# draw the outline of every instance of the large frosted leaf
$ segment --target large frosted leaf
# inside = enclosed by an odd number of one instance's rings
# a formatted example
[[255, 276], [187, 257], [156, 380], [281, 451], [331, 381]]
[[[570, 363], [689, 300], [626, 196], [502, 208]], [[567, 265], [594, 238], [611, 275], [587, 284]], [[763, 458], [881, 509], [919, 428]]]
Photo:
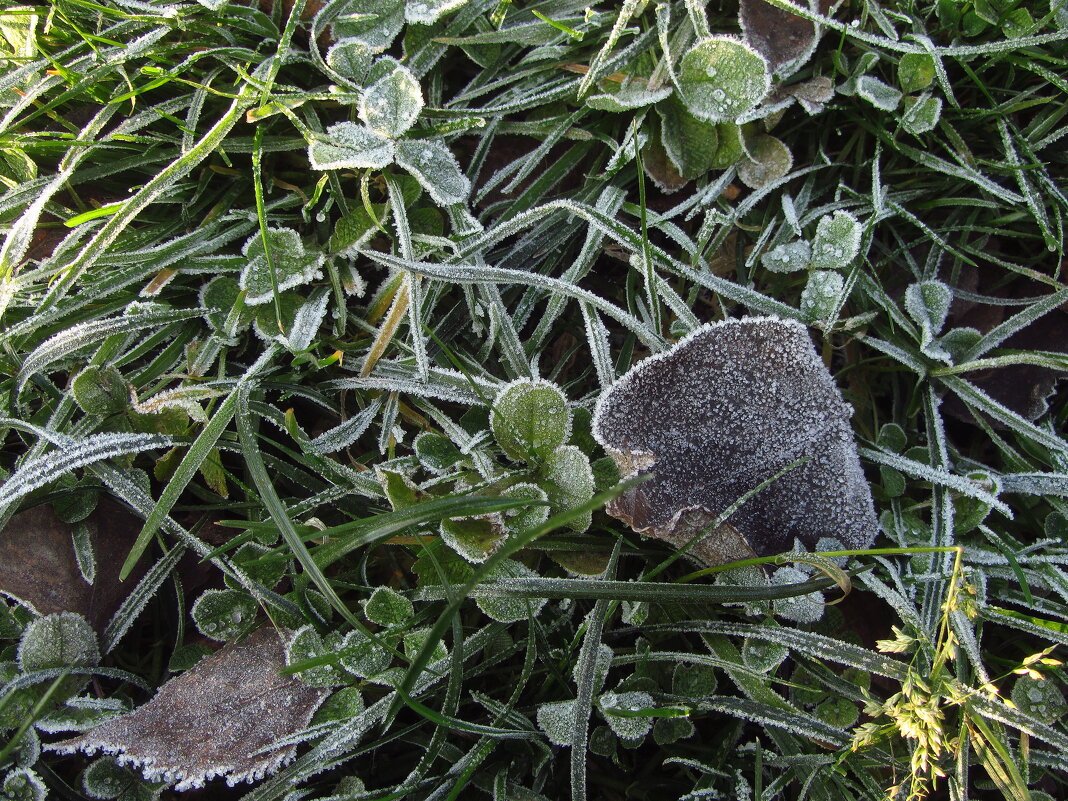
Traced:
[[678, 70], [678, 88], [689, 111], [697, 118], [711, 122], [732, 121], [753, 108], [767, 95], [772, 83], [767, 61], [754, 49], [738, 40], [726, 37], [712, 37], [699, 42], [682, 57]]
[[700, 327], [670, 350], [641, 361], [599, 399], [592, 433], [618, 464], [622, 475], [652, 476], [608, 503], [607, 510], [636, 530], [681, 546], [705, 529], [738, 500], [801, 459], [806, 459], [755, 493], [732, 513], [726, 524], [699, 541], [690, 554], [712, 565], [748, 554], [770, 555], [792, 549], [795, 538], [812, 548], [821, 537], [834, 537], [853, 549], [869, 545], [877, 529], [871, 496], [860, 465], [849, 424], [852, 409], [843, 401], [801, 324], [771, 317], [724, 321]]
[[359, 105], [359, 116], [374, 133], [389, 137], [399, 137], [411, 128], [423, 107], [423, 99], [419, 83], [411, 72], [405, 66], [397, 65], [390, 73], [376, 81], [364, 94]]
[[494, 401], [490, 421], [494, 436], [498, 444], [511, 458], [522, 461], [541, 462], [567, 441], [571, 434], [572, 418], [566, 397], [556, 385], [544, 380], [520, 379], [504, 386]]
[[178, 792], [201, 786], [214, 777], [225, 777], [229, 785], [264, 778], [294, 756], [295, 745], [260, 752], [277, 740], [304, 729], [327, 693], [279, 672], [285, 665], [285, 651], [278, 632], [263, 627], [239, 643], [233, 642], [162, 686], [153, 699], [130, 714], [108, 720], [83, 736], [48, 746], [61, 753], [100, 752], [116, 755], [119, 763], [139, 767], [148, 780], [176, 781]]
[[[266, 233], [267, 248], [265, 253], [264, 240], [259, 233], [247, 240], [242, 251], [248, 260], [239, 280], [239, 287], [246, 291], [245, 303], [250, 306], [264, 304], [273, 300], [276, 287], [278, 293], [309, 282], [321, 274], [324, 257], [321, 253], [307, 252], [298, 232], [287, 228], [267, 228]], [[272, 287], [272, 267], [276, 286]]]
[[451, 205], [465, 201], [470, 191], [470, 182], [461, 170], [458, 162], [444, 143], [436, 140], [399, 140], [396, 147], [396, 162], [414, 176], [439, 205]]
[[683, 178], [690, 180], [701, 177], [716, 165], [719, 146], [717, 126], [699, 119], [692, 115], [678, 97], [671, 97], [656, 107], [662, 121], [661, 132], [664, 150]]
[[394, 155], [394, 144], [389, 138], [374, 132], [365, 126], [351, 122], [341, 122], [327, 128], [326, 135], [311, 142], [309, 146], [309, 158], [312, 168], [318, 170], [347, 169], [381, 169], [392, 162]]

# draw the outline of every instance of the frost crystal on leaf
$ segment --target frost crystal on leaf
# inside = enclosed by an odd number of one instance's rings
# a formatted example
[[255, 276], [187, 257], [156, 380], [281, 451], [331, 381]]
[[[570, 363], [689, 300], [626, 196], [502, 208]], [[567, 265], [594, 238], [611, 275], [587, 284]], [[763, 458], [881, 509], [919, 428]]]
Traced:
[[403, 623], [414, 616], [414, 608], [411, 601], [390, 587], [382, 586], [375, 589], [370, 596], [364, 603], [364, 613], [368, 620], [376, 624], [384, 626], [391, 626]]
[[819, 220], [812, 249], [812, 267], [819, 270], [832, 270], [846, 268], [859, 253], [863, 228], [854, 216], [844, 211], [837, 211], [832, 215], [826, 215]]
[[294, 757], [295, 745], [261, 753], [256, 753], [282, 738], [304, 729], [327, 693], [278, 672], [286, 665], [280, 635], [270, 628], [261, 628], [239, 643], [230, 644], [162, 686], [153, 699], [130, 714], [107, 721], [81, 737], [47, 746], [61, 753], [81, 752], [115, 754], [119, 763], [138, 767], [148, 780], [175, 782], [177, 792], [201, 786], [214, 777], [226, 777], [228, 784], [261, 779]]
[[[535, 618], [547, 602], [547, 599], [531, 599], [516, 597], [488, 597], [476, 599], [477, 606], [489, 617], [501, 623], [510, 623]], [[535, 578], [539, 575], [518, 561], [506, 559], [488, 575], [487, 581], [507, 585], [510, 578]]]
[[490, 423], [495, 439], [504, 452], [514, 460], [541, 462], [569, 439], [572, 425], [572, 416], [565, 396], [557, 386], [545, 380], [520, 379], [503, 386], [493, 404]]
[[[822, 618], [825, 607], [822, 596], [818, 591], [804, 595], [791, 597], [774, 601], [774, 612], [776, 616], [783, 617], [798, 623], [814, 623]], [[771, 577], [771, 584], [776, 585], [785, 585], [803, 583], [809, 580], [810, 576], [799, 569], [794, 567], [787, 566], [778, 569]]]
[[[595, 486], [592, 470], [588, 457], [575, 445], [566, 445], [558, 448], [546, 459], [541, 472], [541, 486], [546, 492], [554, 513], [570, 510], [587, 502], [593, 497]], [[586, 531], [592, 523], [592, 512], [586, 512], [567, 525], [574, 530], [580, 532]]]
[[372, 132], [384, 136], [395, 138], [402, 135], [412, 127], [423, 106], [423, 99], [419, 83], [411, 72], [405, 66], [397, 65], [390, 73], [376, 81], [364, 94], [359, 105], [358, 114]]
[[340, 40], [346, 38], [357, 38], [364, 42], [372, 52], [378, 53], [388, 49], [404, 24], [404, 0], [351, 0], [340, 8], [341, 12], [332, 25], [334, 38]]
[[396, 162], [414, 176], [438, 205], [451, 205], [465, 201], [470, 191], [470, 182], [461, 170], [458, 162], [444, 143], [436, 140], [399, 140], [396, 145]]
[[708, 564], [719, 564], [751, 554], [770, 555], [790, 550], [796, 537], [810, 548], [823, 536], [834, 536], [853, 549], [867, 546], [878, 530], [872, 500], [860, 464], [849, 423], [852, 410], [842, 399], [802, 324], [769, 317], [725, 321], [702, 326], [669, 350], [640, 362], [599, 398], [592, 434], [616, 461], [623, 477], [653, 475], [650, 479], [624, 492], [607, 505], [607, 511], [640, 532], [681, 546], [715, 522], [735, 502], [799, 460], [807, 459], [756, 492], [730, 515], [726, 524], [697, 542], [689, 554]]
[[732, 121], [753, 108], [767, 95], [771, 85], [771, 77], [766, 59], [746, 43], [727, 37], [713, 37], [699, 42], [682, 57], [677, 74], [678, 89], [688, 109], [695, 117], [711, 122]]
[[326, 64], [340, 76], [358, 84], [362, 82], [371, 66], [372, 53], [367, 43], [358, 38], [346, 38], [333, 45], [327, 53]]
[[621, 112], [651, 105], [667, 98], [672, 92], [671, 86], [650, 89], [646, 83], [633, 82], [614, 92], [609, 92], [593, 95], [586, 99], [586, 105], [594, 109], [611, 112]]
[[795, 240], [797, 241], [782, 244], [761, 256], [761, 264], [770, 271], [783, 273], [803, 270], [808, 267], [811, 257], [811, 245], [805, 240]]
[[766, 134], [761, 134], [747, 142], [748, 157], [738, 163], [738, 174], [743, 183], [753, 189], [761, 189], [783, 178], [790, 170], [793, 164], [793, 156], [785, 144], [776, 138]]
[[394, 144], [392, 140], [373, 131], [365, 126], [346, 121], [335, 124], [329, 127], [324, 138], [317, 139], [310, 143], [308, 153], [312, 168], [317, 170], [383, 168], [392, 162], [394, 155]]
[[940, 98], [927, 95], [919, 98], [905, 97], [903, 101], [904, 107], [904, 112], [901, 118], [901, 126], [914, 135], [926, 134], [935, 128], [940, 118], [942, 107], [942, 102]]
[[74, 612], [59, 612], [35, 619], [29, 623], [22, 635], [17, 652], [18, 663], [24, 672], [65, 667], [90, 667], [99, 664], [100, 654], [96, 634], [84, 617]]
[[537, 711], [537, 721], [539, 726], [546, 735], [550, 742], [559, 746], [571, 746], [575, 723], [575, 701], [569, 701], [555, 702], [542, 704]]
[[810, 273], [808, 281], [800, 299], [800, 309], [814, 323], [826, 322], [836, 313], [845, 284], [843, 276], [838, 271], [829, 271], [817, 270]]
[[856, 91], [858, 95], [880, 109], [886, 111], [894, 111], [902, 100], [902, 93], [897, 89], [870, 75], [864, 75], [856, 80]]
[[618, 714], [618, 712], [635, 712], [653, 707], [653, 698], [649, 693], [640, 691], [629, 691], [621, 693], [605, 692], [598, 700], [601, 711], [613, 732], [619, 737], [626, 740], [636, 740], [644, 737], [652, 728], [654, 719], [650, 717], [635, 717]]
[[431, 25], [438, 21], [444, 15], [466, 4], [468, 0], [407, 0], [405, 11], [405, 20], [410, 23], [426, 25]]
[[257, 602], [245, 593], [233, 590], [206, 589], [198, 598], [191, 610], [191, 616], [199, 631], [207, 637], [220, 641], [225, 641], [239, 634], [255, 616], [258, 609]]
[[247, 240], [242, 250], [248, 261], [240, 276], [239, 287], [246, 291], [245, 303], [250, 306], [268, 303], [273, 299], [275, 288], [272, 284], [272, 267], [277, 285], [277, 291], [281, 292], [309, 282], [319, 274], [325, 258], [321, 253], [307, 252], [297, 232], [287, 228], [267, 228], [266, 238], [270, 261], [264, 247], [264, 241], [259, 233]]

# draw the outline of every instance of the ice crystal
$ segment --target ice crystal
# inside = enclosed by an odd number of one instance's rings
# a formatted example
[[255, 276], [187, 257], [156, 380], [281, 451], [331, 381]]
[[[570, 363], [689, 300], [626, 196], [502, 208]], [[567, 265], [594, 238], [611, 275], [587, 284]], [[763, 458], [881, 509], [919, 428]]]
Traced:
[[725, 321], [702, 326], [670, 350], [640, 362], [599, 399], [593, 425], [594, 436], [616, 461], [623, 476], [653, 476], [609, 502], [607, 510], [636, 530], [681, 546], [711, 525], [737, 501], [780, 472], [792, 468], [744, 501], [719, 529], [700, 540], [689, 553], [697, 559], [714, 565], [748, 554], [770, 555], [788, 550], [797, 538], [811, 548], [822, 536], [833, 536], [855, 549], [870, 543], [877, 529], [871, 495], [861, 469], [849, 423], [852, 411], [842, 398], [800, 323], [768, 317]]
[[572, 699], [567, 701], [545, 703], [538, 707], [537, 714], [537, 721], [539, 726], [546, 735], [550, 742], [559, 746], [567, 746], [571, 744], [576, 722], [575, 703]]
[[154, 698], [128, 715], [109, 720], [81, 737], [47, 746], [60, 753], [102, 752], [116, 756], [119, 764], [138, 767], [149, 781], [177, 782], [178, 792], [202, 786], [213, 777], [225, 777], [229, 785], [261, 779], [294, 757], [294, 745], [258, 753], [279, 739], [304, 728], [327, 693], [279, 672], [285, 663], [280, 634], [269, 628], [261, 628], [239, 643], [232, 643], [162, 686]]
[[370, 86], [361, 98], [358, 111], [359, 116], [373, 133], [392, 138], [400, 137], [411, 128], [423, 107], [423, 100], [419, 82], [407, 68], [398, 64], [393, 70]]
[[396, 145], [396, 162], [414, 176], [436, 202], [441, 205], [451, 205], [465, 201], [470, 191], [470, 183], [449, 149], [443, 142], [435, 140], [415, 140], [408, 139], [398, 141]]

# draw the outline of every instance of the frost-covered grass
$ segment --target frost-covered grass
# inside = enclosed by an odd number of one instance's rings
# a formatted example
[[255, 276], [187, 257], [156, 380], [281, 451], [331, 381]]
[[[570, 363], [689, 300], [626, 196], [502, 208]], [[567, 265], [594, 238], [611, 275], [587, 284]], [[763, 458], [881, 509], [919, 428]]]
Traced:
[[[43, 570], [38, 583], [112, 581], [119, 562], [131, 592], [95, 632], [78, 608], [46, 615], [24, 596], [0, 605], [0, 798], [154, 798], [217, 776], [253, 783], [217, 793], [252, 799], [612, 799], [630, 797], [775, 799], [1064, 798], [1068, 781], [1062, 646], [1068, 643], [1068, 403], [1055, 381], [1068, 367], [1068, 284], [1064, 283], [1068, 107], [1068, 9], [1062, 0], [857, 0], [841, 3], [575, 0], [337, 0], [254, 6], [238, 0], [51, 0], [0, 10], [0, 428], [0, 521], [26, 564], [40, 565], [37, 534], [15, 515], [45, 504], [69, 527], [75, 573]], [[839, 464], [857, 486], [851, 431], [880, 525], [873, 547], [846, 552], [827, 538], [725, 567], [695, 562], [605, 513], [624, 492], [614, 456], [640, 470], [653, 457], [593, 425], [598, 401], [632, 366], [712, 322], [749, 316], [799, 322], [834, 379], [821, 389], [828, 424], [807, 406], [784, 424], [834, 439], [843, 455], [802, 472], [812, 438], [768, 436], [768, 475], [751, 452], [700, 497], [825, 497], [827, 487], [783, 489]], [[231, 667], [230, 653], [251, 653], [264, 631], [201, 664], [210, 698], [173, 702], [194, 724], [145, 704], [162, 683], [267, 624], [281, 631], [290, 672], [315, 692], [279, 678], [246, 721], [217, 688], [275, 666], [280, 649]], [[677, 425], [650, 437], [704, 453], [736, 447], [721, 416], [710, 426], [656, 417], [685, 381], [614, 412], [625, 431]], [[761, 398], [732, 375], [710, 396], [754, 432]], [[133, 511], [119, 550], [93, 547], [114, 503]], [[843, 542], [864, 544], [865, 496]], [[172, 722], [172, 743], [136, 734], [160, 729], [152, 714]], [[140, 717], [92, 729], [138, 707]]]

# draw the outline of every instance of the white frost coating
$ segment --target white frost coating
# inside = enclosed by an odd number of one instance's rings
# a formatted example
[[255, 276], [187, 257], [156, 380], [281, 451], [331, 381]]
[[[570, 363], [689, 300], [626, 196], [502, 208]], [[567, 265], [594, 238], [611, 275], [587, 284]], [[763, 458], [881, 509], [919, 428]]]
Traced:
[[754, 494], [732, 514], [725, 525], [699, 542], [689, 553], [698, 560], [715, 565], [745, 552], [769, 555], [790, 550], [796, 537], [811, 548], [823, 536], [835, 537], [852, 548], [867, 547], [878, 529], [871, 496], [860, 465], [849, 424], [852, 409], [843, 401], [801, 323], [771, 316], [706, 323], [670, 349], [641, 361], [598, 399], [593, 420], [593, 435], [616, 461], [624, 477], [650, 474], [654, 476], [608, 503], [607, 510], [637, 531], [681, 545], [707, 527], [741, 497], [801, 459], [808, 459]]
[[375, 134], [393, 138], [401, 136], [411, 128], [423, 107], [424, 103], [419, 82], [408, 68], [398, 64], [392, 71], [372, 84], [362, 96], [358, 108], [358, 115]]
[[311, 440], [304, 448], [306, 452], [314, 454], [323, 454], [336, 452], [348, 447], [358, 440], [368, 428], [380, 409], [382, 404], [381, 398], [374, 398], [367, 407], [340, 425], [327, 431]]
[[[511, 623], [535, 618], [547, 603], [547, 599], [533, 599], [501, 596], [477, 598], [476, 604], [487, 616], [500, 623]], [[514, 560], [506, 559], [488, 575], [486, 583], [495, 583], [507, 586], [510, 579], [523, 578], [537, 578], [538, 574], [523, 564]]]
[[317, 170], [383, 168], [392, 162], [394, 154], [394, 144], [392, 140], [373, 131], [365, 126], [346, 121], [330, 126], [327, 130], [325, 138], [316, 140], [310, 143], [308, 151], [312, 168]]
[[307, 252], [298, 233], [292, 229], [268, 227], [266, 231], [267, 244], [270, 251], [270, 264], [264, 246], [264, 241], [259, 232], [246, 240], [241, 252], [248, 260], [238, 280], [238, 286], [247, 292], [245, 302], [247, 306], [261, 305], [274, 300], [275, 287], [272, 283], [272, 266], [278, 293], [310, 282], [320, 274], [325, 258], [321, 252]]
[[83, 439], [67, 439], [62, 449], [23, 462], [16, 471], [0, 488], [0, 511], [31, 492], [79, 468], [118, 456], [172, 446], [172, 441], [169, 437], [158, 435], [106, 433]]
[[816, 270], [811, 272], [800, 299], [800, 309], [813, 323], [829, 321], [838, 308], [842, 294], [845, 288], [845, 280], [839, 272], [826, 270]]
[[180, 409], [188, 414], [192, 420], [199, 422], [207, 422], [207, 417], [199, 402], [205, 400], [228, 394], [225, 390], [214, 389], [205, 387], [187, 386], [161, 392], [143, 401], [139, 402], [136, 397], [132, 397], [132, 408], [137, 412], [143, 414], [156, 414], [168, 408], [175, 408]]
[[439, 205], [446, 206], [466, 201], [471, 188], [470, 183], [450, 150], [443, 142], [435, 140], [401, 140], [396, 143], [395, 162], [413, 175]]
[[840, 210], [831, 215], [826, 215], [819, 220], [812, 248], [812, 268], [820, 270], [846, 269], [859, 253], [863, 228], [857, 219], [850, 213]]
[[330, 297], [328, 292], [320, 292], [318, 296], [314, 296], [304, 303], [297, 311], [287, 335], [278, 337], [279, 341], [294, 353], [300, 353], [308, 349], [325, 316], [326, 308]]
[[162, 686], [153, 699], [130, 714], [109, 720], [81, 737], [45, 746], [50, 750], [66, 754], [78, 752], [114, 754], [119, 764], [139, 768], [148, 781], [176, 782], [176, 792], [202, 787], [214, 777], [223, 777], [231, 787], [242, 781], [253, 782], [273, 773], [294, 757], [295, 747], [287, 746], [258, 755], [259, 750], [306, 727], [315, 710], [328, 694], [324, 690], [306, 686], [294, 678], [278, 673], [285, 664], [280, 634], [269, 628], [260, 628], [240, 643], [232, 643]]
[[799, 271], [807, 268], [811, 257], [811, 245], [805, 240], [798, 240], [782, 244], [761, 256], [761, 263], [768, 271], [783, 273]]
[[774, 183], [788, 174], [793, 165], [792, 153], [786, 145], [775, 137], [762, 133], [748, 142], [749, 159], [744, 159], [738, 163], [738, 176], [750, 189], [761, 189]]
[[593, 95], [586, 99], [586, 103], [589, 107], [599, 110], [611, 112], [620, 112], [648, 106], [665, 99], [673, 93], [670, 85], [653, 89], [648, 88], [647, 84], [634, 82], [613, 93], [605, 93]]
[[876, 107], [885, 111], [894, 111], [901, 101], [903, 95], [900, 91], [871, 75], [863, 75], [856, 80], [856, 93]]
[[409, 23], [431, 25], [438, 21], [444, 15], [465, 5], [468, 0], [408, 0], [405, 9], [405, 20]]
[[680, 95], [691, 114], [700, 119], [710, 122], [733, 121], [756, 106], [769, 93], [771, 86], [771, 75], [767, 59], [748, 44], [729, 36], [717, 36], [700, 41], [684, 55], [680, 61], [676, 79]]
[[560, 746], [570, 746], [573, 736], [576, 723], [575, 704], [574, 700], [542, 704], [537, 711], [537, 723], [552, 744]]
[[653, 697], [645, 691], [627, 691], [622, 693], [606, 692], [598, 700], [598, 705], [609, 726], [616, 735], [625, 740], [636, 740], [645, 736], [652, 728], [654, 719], [650, 717], [633, 717], [614, 714], [614, 710], [633, 712], [654, 707]]
[[[822, 618], [825, 606], [822, 596], [818, 591], [804, 595], [774, 600], [774, 614], [801, 624], [814, 623]], [[790, 566], [786, 566], [778, 569], [771, 577], [771, 584], [776, 585], [786, 585], [802, 583], [809, 581], [811, 577], [800, 569]]]
[[100, 661], [100, 651], [95, 632], [85, 618], [75, 612], [59, 612], [35, 619], [28, 624], [20, 640], [17, 651], [18, 664], [24, 673], [60, 667], [84, 667], [97, 665]]

